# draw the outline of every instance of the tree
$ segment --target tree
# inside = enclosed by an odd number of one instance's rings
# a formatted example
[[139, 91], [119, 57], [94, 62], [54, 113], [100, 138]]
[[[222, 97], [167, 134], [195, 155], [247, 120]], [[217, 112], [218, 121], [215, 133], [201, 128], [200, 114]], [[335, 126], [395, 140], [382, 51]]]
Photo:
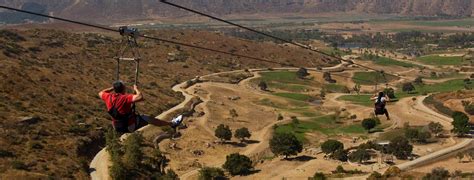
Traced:
[[460, 152], [456, 154], [456, 158], [460, 161], [458, 162], [461, 163], [463, 158], [464, 158], [465, 155], [461, 152]]
[[378, 173], [380, 172], [375, 171], [366, 179], [369, 180], [378, 180], [382, 179], [382, 174]]
[[267, 91], [267, 89], [268, 87], [266, 82], [264, 81], [260, 81], [258, 85], [259, 88], [263, 91]]
[[311, 180], [326, 180], [327, 178], [324, 173], [318, 172], [316, 172], [313, 176]]
[[414, 128], [409, 128], [405, 129], [405, 137], [409, 140], [413, 142], [414, 141], [418, 139], [419, 134], [419, 130]]
[[452, 116], [453, 120], [452, 124], [454, 127], [452, 130], [452, 132], [457, 134], [458, 136], [462, 136], [466, 134], [470, 131], [469, 122], [469, 117], [465, 114], [461, 112], [457, 111], [455, 112], [454, 112]]
[[251, 137], [251, 133], [249, 132], [248, 128], [244, 127], [239, 129], [238, 128], [235, 132], [235, 135], [234, 136], [239, 139], [241, 140], [242, 143], [245, 139], [245, 138], [249, 138]]
[[289, 155], [296, 155], [301, 152], [302, 152], [302, 143], [298, 140], [294, 134], [290, 133], [274, 133], [273, 136], [269, 142], [271, 151], [276, 155], [284, 155], [286, 159]]
[[444, 168], [438, 167], [439, 168], [434, 168], [431, 173], [426, 174], [422, 179], [425, 180], [447, 180], [450, 176], [449, 171], [445, 170]]
[[215, 136], [221, 140], [223, 142], [227, 141], [225, 140], [230, 140], [232, 137], [232, 133], [231, 129], [227, 126], [222, 124], [220, 124], [215, 131]]
[[344, 168], [340, 165], [337, 166], [335, 171], [333, 171], [333, 173], [340, 174], [345, 173], [346, 172]]
[[228, 171], [231, 175], [244, 175], [249, 173], [253, 168], [252, 161], [247, 156], [238, 154], [239, 153], [234, 153], [227, 156], [226, 157], [226, 161], [223, 166], [224, 169]]
[[164, 169], [166, 165], [166, 158], [160, 150], [159, 148], [155, 148], [152, 153], [152, 155], [149, 159], [149, 165], [151, 165], [154, 171], [158, 172], [160, 175], [160, 176], [165, 173]]
[[122, 146], [119, 142], [119, 138], [117, 132], [113, 129], [108, 127], [105, 135], [106, 143], [106, 149], [109, 153], [111, 156], [112, 160], [118, 158], [120, 158], [122, 153], [121, 150]]
[[330, 157], [333, 159], [338, 160], [342, 162], [346, 162], [348, 159], [348, 152], [342, 149], [339, 149], [332, 153]]
[[177, 174], [171, 169], [168, 169], [165, 175], [164, 175], [159, 179], [166, 180], [179, 180], [179, 178]]
[[119, 159], [112, 159], [112, 164], [109, 168], [110, 177], [115, 180], [126, 180], [128, 176], [126, 167], [124, 165]]
[[426, 143], [428, 142], [428, 138], [429, 140], [432, 136], [430, 132], [428, 131], [427, 131], [421, 130], [423, 131], [419, 131], [417, 141], [418, 139], [418, 142], [422, 143]]
[[402, 91], [410, 93], [415, 90], [415, 86], [411, 83], [404, 83], [402, 86]]
[[336, 152], [338, 150], [343, 150], [344, 148], [344, 144], [336, 140], [326, 140], [321, 146], [322, 151], [326, 154], [330, 154]]
[[407, 159], [409, 155], [411, 155], [413, 148], [413, 147], [406, 138], [400, 136], [391, 140], [388, 146], [387, 147], [387, 151], [392, 154], [399, 159]]
[[133, 169], [140, 166], [140, 164], [143, 159], [143, 154], [141, 146], [142, 146], [143, 141], [143, 137], [141, 134], [137, 133], [132, 133], [125, 139], [124, 146], [125, 151], [124, 154], [124, 165], [129, 169]]
[[396, 98], [395, 94], [395, 90], [392, 88], [386, 88], [385, 87], [384, 92], [388, 97], [394, 99], [392, 98]]
[[368, 151], [364, 149], [360, 149], [356, 150], [357, 151], [351, 153], [348, 157], [351, 162], [355, 162], [362, 163], [365, 161], [370, 160], [371, 157]]
[[303, 79], [309, 75], [310, 75], [307, 70], [308, 69], [301, 67], [303, 68], [299, 68], [299, 69], [296, 73], [298, 78]]
[[472, 149], [468, 151], [467, 154], [471, 162], [474, 158], [474, 149], [473, 151]]
[[412, 83], [419, 85], [423, 84], [423, 78], [419, 76], [414, 80], [414, 82]]
[[356, 84], [353, 88], [353, 91], [357, 93], [359, 95], [360, 94], [361, 86], [360, 84]]
[[374, 128], [375, 126], [376, 128], [377, 123], [374, 119], [370, 118], [366, 119], [365, 118], [362, 122], [362, 127], [368, 131], [370, 134], [370, 130]]
[[199, 175], [198, 179], [201, 180], [221, 180], [225, 179], [225, 175], [224, 172], [221, 168], [209, 167], [204, 167], [199, 170]]
[[436, 122], [431, 122], [428, 124], [428, 128], [431, 133], [435, 134], [436, 138], [443, 130], [443, 126], [438, 122], [434, 123]]
[[323, 75], [323, 79], [328, 82], [331, 83], [336, 83], [336, 81], [332, 79], [331, 74], [328, 72], [324, 72]]

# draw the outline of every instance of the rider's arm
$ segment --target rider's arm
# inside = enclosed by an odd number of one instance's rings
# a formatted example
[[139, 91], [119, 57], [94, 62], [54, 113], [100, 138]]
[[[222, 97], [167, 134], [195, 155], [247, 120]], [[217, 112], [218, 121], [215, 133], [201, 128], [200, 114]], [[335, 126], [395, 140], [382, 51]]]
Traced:
[[142, 93], [139, 91], [137, 86], [135, 84], [134, 86], [134, 90], [136, 94], [132, 96], [134, 97], [133, 98], [132, 101], [135, 102], [143, 101], [144, 99]]
[[376, 100], [378, 96], [379, 95], [375, 94], [369, 99], [372, 100]]
[[385, 97], [386, 102], [390, 102], [390, 99], [386, 94]]
[[103, 95], [105, 93], [111, 93], [109, 92], [113, 91], [113, 87], [111, 87], [106, 89], [105, 89], [99, 92], [99, 94], [98, 94], [101, 99]]

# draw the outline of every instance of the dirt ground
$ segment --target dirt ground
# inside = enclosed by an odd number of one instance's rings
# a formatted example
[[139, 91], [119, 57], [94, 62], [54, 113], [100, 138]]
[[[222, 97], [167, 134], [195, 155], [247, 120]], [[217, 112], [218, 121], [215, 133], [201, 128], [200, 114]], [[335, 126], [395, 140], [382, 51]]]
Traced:
[[[277, 102], [285, 103], [285, 99], [260, 91], [251, 83], [249, 78], [238, 84], [234, 84], [207, 82], [195, 85], [186, 90], [190, 93], [200, 97], [204, 102], [196, 107], [197, 113], [204, 116], [190, 118], [187, 122], [188, 128], [182, 131], [183, 135], [176, 140], [167, 140], [160, 144], [161, 149], [171, 158], [170, 167], [176, 170], [182, 179], [197, 178], [197, 170], [203, 166], [219, 167], [224, 163], [226, 155], [237, 152], [247, 155], [258, 162], [255, 167], [259, 172], [246, 176], [232, 177], [238, 179], [277, 179], [281, 178], [300, 179], [312, 176], [317, 171], [329, 173], [339, 165], [343, 165], [347, 169], [357, 169], [369, 172], [387, 167], [387, 165], [381, 165], [377, 163], [369, 165], [361, 165], [339, 162], [331, 160], [326, 160], [322, 154], [315, 153], [310, 149], [317, 148], [319, 143], [328, 137], [317, 133], [308, 133], [307, 136], [316, 138], [318, 140], [305, 146], [305, 150], [296, 158], [290, 161], [278, 157], [268, 158], [262, 157], [268, 150], [268, 141], [274, 124], [290, 122], [288, 120], [276, 121], [279, 111], [274, 108], [260, 105], [256, 102], [264, 98]], [[421, 101], [414, 101], [410, 98], [405, 98], [394, 104], [389, 105], [388, 108], [392, 114], [392, 120], [388, 121], [382, 118], [383, 124], [387, 124], [387, 130], [401, 128], [406, 121], [412, 126], [424, 126], [433, 121], [437, 121], [450, 128], [449, 122], [442, 118], [432, 114], [429, 110], [419, 112], [424, 108]], [[245, 146], [240, 145], [238, 139], [233, 139], [229, 142], [222, 144], [214, 136], [214, 130], [218, 124], [228, 125], [233, 130], [242, 127], [248, 127], [252, 134], [250, 139], [254, 142]], [[369, 117], [373, 109], [368, 107], [350, 104], [335, 100], [343, 94], [332, 93], [327, 95], [325, 102], [321, 110], [329, 113], [336, 108], [345, 109], [350, 114], [354, 114], [361, 118]], [[422, 156], [458, 143], [455, 139], [447, 138], [427, 145], [414, 144], [414, 154]], [[343, 142], [346, 147], [356, 146], [362, 142], [353, 143], [351, 136], [339, 136], [337, 139]], [[351, 83], [349, 79], [334, 77], [340, 83]], [[237, 113], [238, 117], [232, 117], [230, 112], [233, 108]], [[317, 80], [322, 79], [321, 75], [316, 74], [312, 76]], [[231, 100], [230, 97], [239, 97], [239, 100]], [[379, 135], [375, 133], [370, 138], [374, 138]], [[406, 161], [394, 161], [398, 164]], [[285, 117], [292, 114], [284, 114]], [[351, 72], [346, 74], [350, 76]]]

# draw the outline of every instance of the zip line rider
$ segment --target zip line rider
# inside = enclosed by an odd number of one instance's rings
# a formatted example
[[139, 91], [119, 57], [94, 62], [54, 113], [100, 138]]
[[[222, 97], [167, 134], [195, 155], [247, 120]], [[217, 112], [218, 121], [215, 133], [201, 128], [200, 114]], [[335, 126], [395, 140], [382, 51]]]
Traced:
[[390, 99], [384, 92], [380, 92], [375, 94], [371, 97], [371, 100], [375, 100], [375, 106], [374, 110], [375, 116], [381, 115], [385, 115], [387, 118], [387, 120], [390, 120], [389, 114], [387, 109], [385, 108], [386, 104], [386, 103], [390, 101]]
[[165, 121], [161, 120], [148, 116], [144, 115], [140, 115], [135, 112], [134, 103], [144, 101], [143, 95], [136, 85], [132, 86], [136, 94], [130, 94], [126, 93], [127, 86], [121, 81], [117, 81], [113, 83], [113, 87], [108, 88], [103, 90], [99, 92], [99, 97], [105, 102], [108, 112], [112, 118], [112, 124], [114, 128], [117, 132], [124, 133], [128, 133], [133, 132], [138, 129], [148, 124], [159, 126], [171, 126], [173, 129], [179, 126], [183, 120], [183, 116], [181, 115], [175, 118], [170, 122]]

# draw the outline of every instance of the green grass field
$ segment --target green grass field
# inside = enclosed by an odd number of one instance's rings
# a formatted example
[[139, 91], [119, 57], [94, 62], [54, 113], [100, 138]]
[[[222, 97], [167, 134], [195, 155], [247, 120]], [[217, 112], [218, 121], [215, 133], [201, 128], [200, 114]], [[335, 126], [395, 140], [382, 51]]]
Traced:
[[294, 92], [296, 93], [303, 92], [306, 90], [312, 89], [310, 86], [318, 84], [313, 81], [308, 79], [301, 79], [297, 77], [296, 72], [290, 71], [276, 71], [272, 72], [263, 72], [259, 74], [263, 77], [253, 80], [252, 83], [257, 84], [261, 81], [263, 81], [267, 83], [268, 87], [270, 90], [275, 89], [290, 92]]
[[417, 58], [417, 62], [418, 61], [425, 64], [432, 65], [460, 65], [463, 63], [463, 59], [461, 56], [449, 57], [443, 57], [436, 55], [430, 55], [428, 56], [424, 56]]
[[346, 96], [342, 96], [339, 98], [337, 99], [340, 100], [347, 101], [356, 104], [366, 106], [373, 106], [374, 102], [370, 100], [371, 95], [344, 95]]
[[[454, 79], [456, 80], [452, 80], [441, 83], [426, 85], [415, 85], [415, 92], [408, 94], [410, 93], [402, 92], [397, 92], [396, 95], [399, 98], [407, 97], [425, 94], [429, 93], [446, 92], [450, 92], [465, 89], [463, 79]], [[474, 82], [469, 85], [470, 88], [474, 88]]]
[[442, 27], [459, 26], [463, 27], [464, 26], [474, 26], [474, 18], [465, 18], [467, 19], [452, 20], [446, 21], [448, 20], [442, 21], [409, 21], [408, 23], [412, 25], [423, 26], [429, 26]]
[[[395, 94], [397, 98], [398, 99], [407, 97], [416, 96], [424, 94], [442, 92], [448, 92], [460, 90], [465, 89], [463, 79], [455, 79], [457, 80], [452, 80], [441, 83], [434, 84], [428, 85], [415, 85], [415, 91], [411, 93], [403, 92], [398, 90]], [[344, 95], [346, 96], [342, 96], [338, 99], [350, 102], [356, 104], [367, 106], [373, 106], [373, 102], [369, 100], [370, 96], [371, 95]], [[474, 88], [474, 82], [469, 85], [470, 88]]]
[[311, 81], [309, 80], [304, 80], [297, 77], [296, 72], [288, 71], [276, 71], [272, 72], [263, 72], [259, 74], [262, 76], [260, 79], [265, 82], [270, 83], [288, 84], [307, 85], [311, 84]]
[[372, 61], [376, 64], [384, 66], [399, 66], [408, 68], [419, 67], [419, 66], [414, 64], [400, 61], [395, 60], [390, 58], [384, 57], [378, 57], [372, 60], [370, 61]]
[[346, 86], [338, 84], [326, 84], [325, 83], [324, 88], [327, 92], [334, 93], [348, 93], [351, 91]]
[[357, 124], [351, 125], [345, 125], [337, 124], [335, 120], [334, 116], [330, 115], [331, 116], [325, 116], [314, 118], [308, 121], [302, 121], [298, 124], [294, 124], [292, 123], [279, 126], [275, 131], [277, 133], [287, 132], [294, 133], [300, 141], [306, 141], [305, 137], [305, 133], [317, 131], [327, 135], [334, 135], [342, 133], [347, 134], [365, 134], [366, 132], [361, 125]]
[[274, 93], [274, 95], [281, 97], [282, 97], [294, 100], [301, 101], [307, 101], [311, 99], [312, 97], [308, 95], [304, 94], [292, 93]]
[[[382, 74], [378, 72], [355, 72], [353, 77], [353, 81], [358, 84], [365, 85], [373, 85], [376, 83], [374, 82], [379, 82], [380, 84], [384, 84], [385, 82], [385, 80]], [[385, 77], [388, 82], [393, 81], [398, 79], [398, 77], [391, 75], [386, 74]]]

